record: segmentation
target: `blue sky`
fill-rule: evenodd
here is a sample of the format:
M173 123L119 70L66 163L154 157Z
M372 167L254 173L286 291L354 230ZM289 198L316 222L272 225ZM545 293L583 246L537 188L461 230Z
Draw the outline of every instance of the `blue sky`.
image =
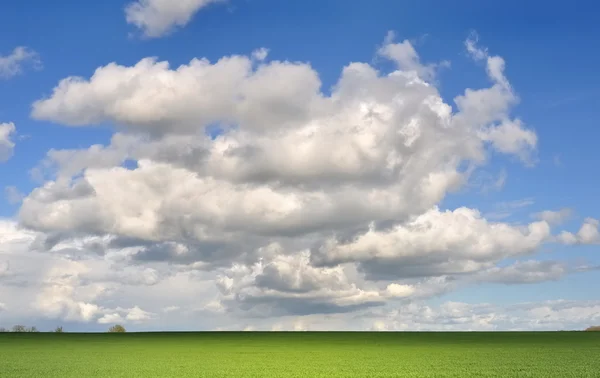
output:
M597 172L598 108L600 101L600 53L595 46L600 36L600 27L596 20L599 7L594 1L550 2L517 1L485 2L472 0L442 1L355 1L327 0L316 2L253 0L231 0L213 3L192 13L188 23L156 38L144 38L141 31L125 20L126 1L83 2L71 0L53 3L25 0L4 4L0 13L0 56L9 56L18 45L35 50L42 64L37 68L24 61L21 73L0 81L0 123L13 122L16 127L14 156L0 165L0 188L15 187L26 197L43 184L31 178L30 171L37 166L51 149L85 149L94 144L108 145L112 135L120 130L119 120L109 117L86 127L71 127L61 124L59 115L32 118L32 104L50 96L61 79L78 75L88 80L95 70L112 62L131 67L146 56L168 61L172 70L194 58L207 57L212 63L229 54L249 55L261 46L269 49L268 60L307 63L318 73L322 92L327 96L349 62L364 62L384 71L393 70L393 63L377 56L377 48L381 46L388 31L394 31L398 42L408 39L424 64L450 60L450 66L438 70L434 81L443 100L457 111L452 99L468 88L490 87L483 61L474 61L465 48L465 40L476 30L479 45L506 60L505 74L520 102L510 109L510 116L520 118L527 128L537 133L536 165L526 167L517 157L491 151L488 163L474 174L474 182L439 201L440 208L453 210L462 206L479 210L489 221L526 224L534 221L533 213L571 208L573 214L553 231L556 236L562 229L576 234L586 218L600 218L600 205L596 199L600 184ZM451 290L424 303L463 302L472 304L485 302L501 305L552 300L597 301L595 289L600 283L596 269L532 284L475 284ZM597 240L586 245L544 244L531 253L503 258L499 266L530 259L600 267ZM21 203L0 202L0 216L42 233L71 232L80 236L84 229L67 230L62 226L38 225L22 214ZM74 321L72 326L87 329L104 327L96 322ZM504 174L503 185L489 189ZM123 308L133 308L137 303L120 303ZM149 266L161 272L171 266ZM67 312L61 310L51 315L59 318ZM232 322L246 325L239 315ZM7 293L0 301L9 307ZM180 327L166 320L160 320L170 327ZM116 232L110 237L133 236Z

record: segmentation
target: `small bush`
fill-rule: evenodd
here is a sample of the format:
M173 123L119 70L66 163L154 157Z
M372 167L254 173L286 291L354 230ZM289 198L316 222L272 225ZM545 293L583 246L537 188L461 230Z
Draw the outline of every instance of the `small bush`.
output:
M63 328L64 327L61 326L57 327L54 331L54 333L64 333Z
M584 331L600 331L600 326L592 326L588 328Z
M118 324L109 328L108 332L111 333L125 333L126 331L126 330L122 325L118 325Z

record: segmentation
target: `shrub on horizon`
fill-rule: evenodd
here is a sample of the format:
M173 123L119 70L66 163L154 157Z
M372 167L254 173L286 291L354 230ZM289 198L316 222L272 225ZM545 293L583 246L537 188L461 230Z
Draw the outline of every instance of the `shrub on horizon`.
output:
M591 326L584 330L587 331L600 331L600 326Z
M108 332L111 333L125 333L126 331L126 329L121 325L117 324L109 328Z

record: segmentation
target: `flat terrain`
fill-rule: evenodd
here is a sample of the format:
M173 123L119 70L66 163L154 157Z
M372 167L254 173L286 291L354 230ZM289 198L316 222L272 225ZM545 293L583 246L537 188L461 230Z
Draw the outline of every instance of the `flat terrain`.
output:
M0 377L229 377L500 377L600 377L600 333L591 332L516 333L230 333L209 333L49 334L0 334Z

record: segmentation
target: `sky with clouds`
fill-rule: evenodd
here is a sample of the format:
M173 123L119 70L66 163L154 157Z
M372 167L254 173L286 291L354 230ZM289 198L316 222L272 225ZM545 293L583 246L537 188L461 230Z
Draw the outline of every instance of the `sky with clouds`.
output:
M0 16L0 184L4 195L0 203L0 328L24 323L45 330L60 325L72 331L101 331L118 322L133 330L543 330L580 329L600 323L600 217L597 139L600 55L592 48L600 34L593 1L548 2L542 8L521 2L361 1L284 2L268 0L156 0L43 3L26 0L5 3Z

